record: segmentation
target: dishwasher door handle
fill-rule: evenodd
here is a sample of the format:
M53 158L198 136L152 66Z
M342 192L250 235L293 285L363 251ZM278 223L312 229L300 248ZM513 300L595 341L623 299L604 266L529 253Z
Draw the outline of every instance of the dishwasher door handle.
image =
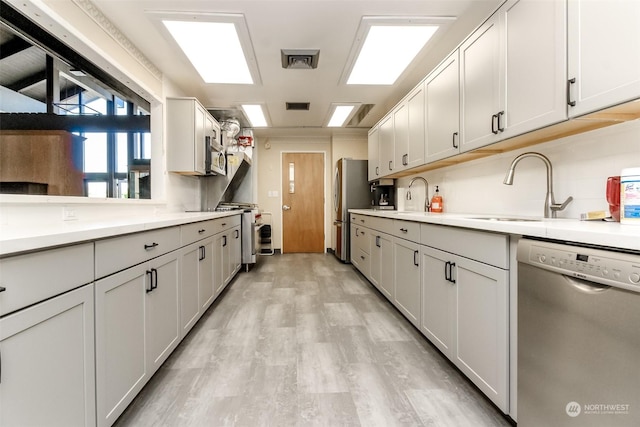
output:
M610 285L600 284L585 280L565 275L562 275L570 286L583 293L589 294L593 295L602 293L610 289L611 287Z

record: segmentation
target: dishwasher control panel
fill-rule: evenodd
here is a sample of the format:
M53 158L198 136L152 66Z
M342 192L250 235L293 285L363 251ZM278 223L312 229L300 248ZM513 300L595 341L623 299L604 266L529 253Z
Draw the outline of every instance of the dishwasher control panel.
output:
M524 252L519 250L518 261L577 278L602 284L614 286L634 291L640 292L640 255L636 255L595 248L589 248L541 241L527 240L520 243L527 243L523 246Z

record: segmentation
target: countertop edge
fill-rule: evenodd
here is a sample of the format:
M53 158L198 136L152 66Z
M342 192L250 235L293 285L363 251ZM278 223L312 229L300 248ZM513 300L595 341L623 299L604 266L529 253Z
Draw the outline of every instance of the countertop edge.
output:
M231 211L227 212L188 212L159 214L155 216L139 216L128 218L117 218L92 221L77 221L37 226L30 225L14 226L5 225L0 227L0 257L5 257L63 246L84 243L128 234L181 225L242 214L242 211Z
M470 213L466 214L428 213L407 211L403 212L363 209L349 209L350 213L400 220L466 228L484 231L523 236L527 236L615 248L636 251L640 251L640 227L613 222L597 221L582 221L575 219L542 219L535 221L492 221L477 218L490 216Z

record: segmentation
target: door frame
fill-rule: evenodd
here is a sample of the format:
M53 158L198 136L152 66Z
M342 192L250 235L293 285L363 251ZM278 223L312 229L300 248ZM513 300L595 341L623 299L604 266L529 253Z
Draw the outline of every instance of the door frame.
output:
M327 212L327 150L282 150L280 153L280 165L279 169L280 177L280 192L279 207L281 211L280 218L280 231L281 253L286 253L284 245L284 234L282 209L283 203L283 196L282 192L283 186L282 176L283 164L284 166L283 159L285 154L323 154L323 212L324 210L323 219L323 253L327 253L327 218L332 214Z

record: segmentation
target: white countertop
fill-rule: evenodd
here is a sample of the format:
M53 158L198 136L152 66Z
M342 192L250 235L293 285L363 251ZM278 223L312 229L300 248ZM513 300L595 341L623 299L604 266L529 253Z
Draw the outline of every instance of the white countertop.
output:
M242 210L228 212L191 212L173 213L93 221L70 221L52 224L31 224L18 226L0 225L0 256L5 256L13 254L90 241L126 234L224 217L241 214Z
M458 214L390 211L363 209L352 209L348 212L360 214L388 218L468 228L517 235L538 237L564 241L582 243L640 251L640 226L623 224L617 222L595 221L580 221L576 219L543 219L532 221L524 221L532 218L504 215ZM521 221L502 221L477 218L512 217L524 219Z

